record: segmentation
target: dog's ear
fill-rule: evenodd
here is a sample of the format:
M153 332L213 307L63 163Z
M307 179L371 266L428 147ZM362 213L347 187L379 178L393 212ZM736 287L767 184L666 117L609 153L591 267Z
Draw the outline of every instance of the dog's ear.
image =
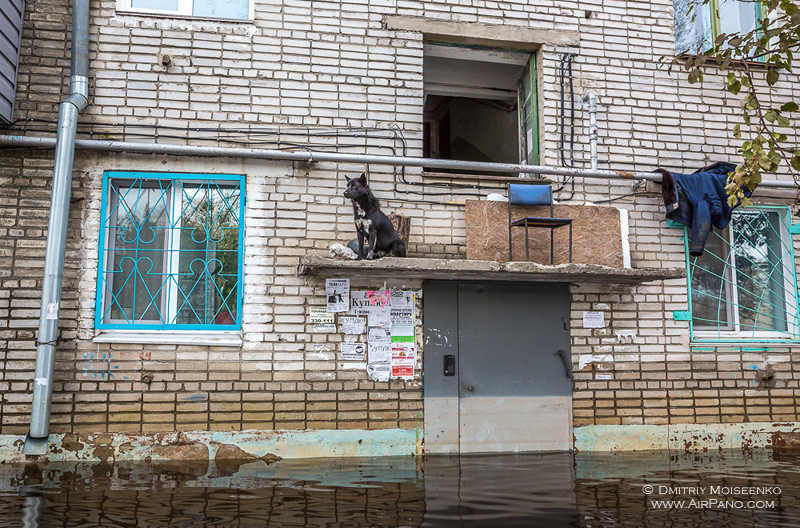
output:
M366 174L364 173L362 173L359 178L360 182L365 186L367 185Z
M345 178L348 183L351 179L347 176L345 174Z

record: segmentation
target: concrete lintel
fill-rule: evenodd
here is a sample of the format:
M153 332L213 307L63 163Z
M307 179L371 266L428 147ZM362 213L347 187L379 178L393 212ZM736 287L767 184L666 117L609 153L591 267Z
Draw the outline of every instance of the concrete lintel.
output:
M580 42L580 34L576 30L542 29L512 25L501 25L454 21L447 21L421 17L399 16L386 16L383 23L387 29L404 31L421 32L427 40L494 47L509 48L536 51L542 44L561 46L577 46Z
M400 278L518 281L631 284L686 277L685 269L679 268L615 268L593 264L564 264L552 266L529 262L516 262L502 263L491 261L448 259L404 258L388 257L372 261L337 260L315 255L310 255L302 259L298 267L298 275L337 278L353 277L383 279L395 277Z

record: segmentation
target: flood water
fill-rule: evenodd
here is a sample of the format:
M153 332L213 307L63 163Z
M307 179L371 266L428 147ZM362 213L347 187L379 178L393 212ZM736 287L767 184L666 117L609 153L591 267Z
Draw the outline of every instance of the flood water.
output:
M326 459L278 462L268 466L263 460L244 464L136 463L98 464L0 465L0 527L264 527L540 527L661 527L700 526L707 527L800 526L800 459L799 455L757 451L746 454L729 452L696 455L657 453L614 455L555 454L383 459Z

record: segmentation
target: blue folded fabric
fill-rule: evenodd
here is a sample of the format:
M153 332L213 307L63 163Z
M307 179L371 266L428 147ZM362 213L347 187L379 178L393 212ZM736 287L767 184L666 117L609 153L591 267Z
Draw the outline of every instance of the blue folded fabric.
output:
M733 206L728 205L728 196L725 190L729 173L735 169L735 165L723 162L718 162L690 174L673 173L663 169L657 169L662 175L662 191L667 218L691 228L690 242L689 247L691 256L699 256L703 254L705 245L712 226L722 229L728 225L733 210L740 204L740 200ZM751 197L751 190L746 187L742 187L745 197Z

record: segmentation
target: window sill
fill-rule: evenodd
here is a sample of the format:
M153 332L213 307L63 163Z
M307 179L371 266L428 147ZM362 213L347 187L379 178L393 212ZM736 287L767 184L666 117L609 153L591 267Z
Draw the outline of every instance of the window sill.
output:
M761 61L747 60L732 60L730 64L733 65L741 65L746 64L751 67L755 67L759 69L766 69L767 65L766 62ZM679 56L679 58L684 60L684 62L691 58L695 58L700 55L686 53ZM718 66L720 63L719 61L713 58L709 58L705 64L714 64Z
M101 330L99 335L93 338L93 343L148 344L165 344L232 347L241 347L243 343L241 331L145 331L123 330Z
M769 336L743 337L734 335L728 336L704 336L695 334L690 343L690 347L718 346L727 347L750 347L757 346L766 347L778 345L795 346L800 343L796 337L783 335Z
M491 175L465 174L430 172L425 171L420 174L423 179L450 180L490 181L494 182L517 183L523 182L529 184L553 184L552 180L541 177L525 178Z
M115 13L118 15L165 19L194 21L201 22L225 22L241 24L254 24L254 18L243 19L235 18L225 18L207 17L187 15L175 13L163 13L128 10L118 8Z

